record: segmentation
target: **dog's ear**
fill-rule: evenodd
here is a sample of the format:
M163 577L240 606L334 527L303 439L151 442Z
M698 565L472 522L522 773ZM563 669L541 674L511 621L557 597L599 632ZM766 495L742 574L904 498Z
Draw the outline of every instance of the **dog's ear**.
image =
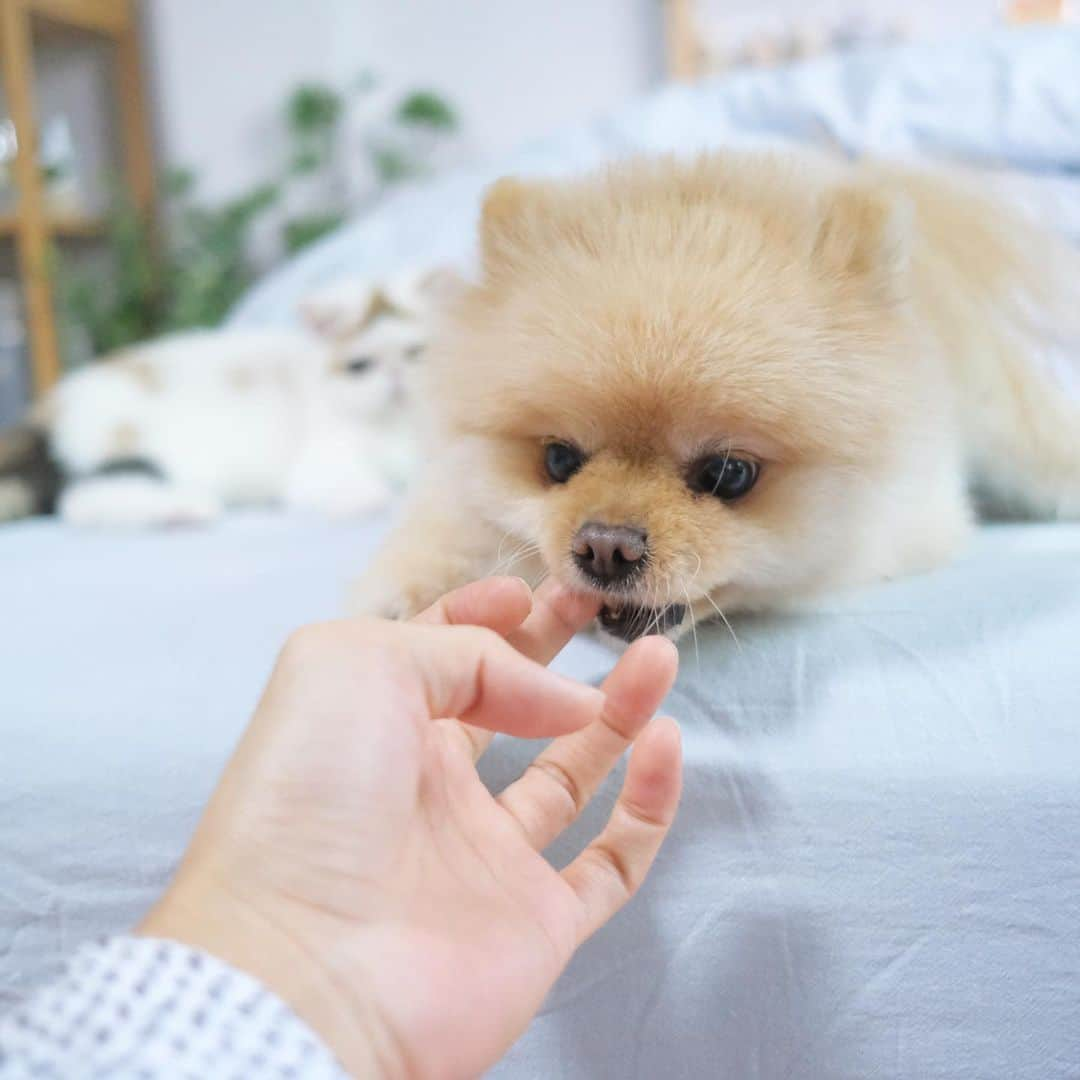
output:
M483 202L480 227L481 250L484 269L489 272L514 264L515 258L535 236L547 202L545 185L527 182L511 177L503 177L489 188Z
M906 199L864 187L852 185L833 189L824 196L818 207L818 216L812 246L812 259L816 266L842 280L858 281L870 287L883 301L895 301L904 296L914 209Z

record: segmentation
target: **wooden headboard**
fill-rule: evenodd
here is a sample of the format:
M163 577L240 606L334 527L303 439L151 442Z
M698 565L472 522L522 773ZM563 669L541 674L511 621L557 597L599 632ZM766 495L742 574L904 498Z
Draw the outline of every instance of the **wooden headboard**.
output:
M925 3L922 16L915 3L838 3L831 23L810 16L810 4L795 5L789 0L743 0L733 3L721 3L717 0L663 0L664 6L668 74L678 81L692 81L714 72L745 66L766 66L872 41L882 42L930 35L944 25L956 29L1005 22L1010 23L1080 21L1080 0L970 0L965 4ZM756 19L762 27L757 33L745 34L747 24ZM941 14L944 9L952 15L942 23Z
M701 54L702 44L697 26L694 0L665 0L665 24L667 63L669 76L680 81L693 81L702 74L704 58Z

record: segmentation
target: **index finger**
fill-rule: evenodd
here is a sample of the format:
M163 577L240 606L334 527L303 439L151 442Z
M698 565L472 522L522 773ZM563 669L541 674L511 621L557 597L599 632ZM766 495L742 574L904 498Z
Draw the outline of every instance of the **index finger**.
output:
M477 580L446 593L423 611L414 616L411 622L432 625L469 625L486 627L505 637L521 625L531 613L533 605L533 594L526 582L520 578L499 576Z
M502 633L508 642L522 654L542 664L548 664L578 631L586 627L599 610L599 601L586 595L573 592L549 577L531 596L531 608L522 605L522 595L528 589L519 578L491 578L471 583L446 595L415 618L415 622L448 625L482 625ZM478 760L494 738L494 732L465 726L463 730L469 742L473 759Z
M550 577L530 595L527 584L518 577L493 577L476 581L451 591L413 618L413 622L437 625L470 625L485 626L502 634L519 652L540 663L549 663L578 631L587 626L599 609L599 600L584 594L573 592Z
M540 663L547 664L555 657L576 633L585 628L598 612L601 603L597 598L572 591L552 578L548 578L533 594L532 610L520 626L507 635L508 642L525 655Z
M600 717L604 706L605 696L600 690L557 674L523 655L492 631L473 627L439 627L382 622L362 629L377 637L363 655L384 679L388 668L392 674L389 684L412 698L407 702L388 700L388 706L396 712L404 704L427 719L454 717L474 726L526 738L553 736L580 729Z

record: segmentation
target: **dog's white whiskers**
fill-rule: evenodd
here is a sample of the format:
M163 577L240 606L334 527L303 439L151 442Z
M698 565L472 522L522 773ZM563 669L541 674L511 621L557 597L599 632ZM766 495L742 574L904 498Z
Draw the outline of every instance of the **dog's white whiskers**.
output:
M694 571L690 577L689 584L691 584L695 581L698 574L701 570L703 565L701 557L696 551L690 553L693 554L696 560L697 564Z
M507 531L502 534L497 548L495 566L497 567L501 565L503 557L503 549L504 545L511 535L510 531Z
M661 606L659 602L660 594L660 583L658 580L653 583L650 607L653 613L649 625L646 632L649 633L654 630L662 632L662 619L665 608Z
M501 554L503 545L509 534L505 534L503 539L500 543L497 555L497 561L488 572L487 576L492 576L504 572L508 572L514 564L540 552L539 544L529 541L522 542L504 559Z
M705 598L714 609L727 628L740 652L743 651L742 645L727 616L711 596L706 593Z
M685 583L680 583L686 600L687 608L687 613L690 619L695 653L695 663L698 669L700 669L700 657L698 637L696 627L696 618L694 614L692 605L687 587Z

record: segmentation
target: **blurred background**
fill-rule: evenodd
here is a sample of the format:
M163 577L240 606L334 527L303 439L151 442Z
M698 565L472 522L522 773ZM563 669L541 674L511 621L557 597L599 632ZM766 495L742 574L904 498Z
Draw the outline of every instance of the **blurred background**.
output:
M0 108L0 427L13 423L63 372L122 345L171 330L217 324L258 277L377 204L389 190L457 165L491 159L538 138L596 117L669 78L692 80L743 67L781 65L820 53L912 38L964 34L1004 21L1067 20L1076 14L1058 0L951 0L878 0L871 2L772 0L555 0L499 0L379 2L375 0L141 0L1 0L3 92Z
M445 299L476 266L476 221L485 190L501 175L572 177L627 157L767 145L964 166L1080 245L1080 0L0 0L0 1012L52 975L77 944L137 923L169 877L285 637L299 625L336 616L387 533L403 487L443 446L421 447L424 354ZM671 712L685 724L686 790L679 825L641 898L581 951L537 1021L492 1078L750 1077L819 1080L1076 1080L1080 1075L1077 857L1080 692L1069 659L1080 636L1080 529L1075 522L991 526L951 568L827 601L818 612L733 620L688 636ZM612 666L608 646L581 634L555 662L563 673L598 681ZM534 747L507 740L485 758L485 780L497 789L520 774ZM1080 347L1049 336L1038 360L1080 394ZM592 832L615 794L610 784L555 860ZM506 534L493 565L512 574L531 547Z

